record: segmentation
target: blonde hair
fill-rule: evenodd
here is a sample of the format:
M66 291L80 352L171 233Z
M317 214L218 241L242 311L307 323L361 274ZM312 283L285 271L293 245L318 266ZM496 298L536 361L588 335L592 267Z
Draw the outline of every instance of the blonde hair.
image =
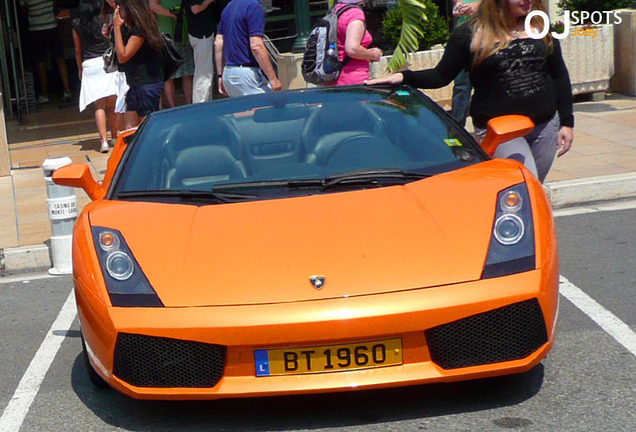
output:
M487 58L510 45L510 41L513 39L508 24L512 17L508 16L507 0L482 0L481 4L472 22L473 28L473 34L470 49L474 56L472 67L475 67ZM531 21L532 27L542 32L545 23L541 18L534 16ZM531 10L538 10L548 13L541 0L533 0ZM552 52L553 46L553 40L549 31L543 40L549 52Z

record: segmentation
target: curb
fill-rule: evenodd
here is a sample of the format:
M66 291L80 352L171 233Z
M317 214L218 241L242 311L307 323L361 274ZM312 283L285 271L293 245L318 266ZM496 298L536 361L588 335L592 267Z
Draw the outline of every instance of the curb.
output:
M37 270L43 270L51 268L51 259L49 246L44 243L39 245L25 246L19 247L0 249L0 276L27 272Z
M552 182L546 183L545 188L548 198L554 209L578 205L585 203L633 198L636 197L636 173L623 174L584 178L580 179Z
M553 209L559 209L589 203L632 198L636 198L636 173L603 176L572 180L550 182L543 185ZM38 270L50 269L52 265L50 246L46 244L0 249L0 276L22 273Z

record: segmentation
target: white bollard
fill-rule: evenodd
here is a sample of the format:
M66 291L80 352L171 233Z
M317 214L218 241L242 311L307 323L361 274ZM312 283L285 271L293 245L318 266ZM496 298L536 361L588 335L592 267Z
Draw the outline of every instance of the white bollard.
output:
M72 249L72 236L73 226L78 214L77 199L72 187L61 186L54 183L52 179L53 172L58 168L73 163L69 157L45 159L42 166L44 173L44 177L47 189L47 197L48 216L51 223L52 235L51 240L51 251L53 268L49 269L49 274L54 275L72 274L72 261L71 257Z

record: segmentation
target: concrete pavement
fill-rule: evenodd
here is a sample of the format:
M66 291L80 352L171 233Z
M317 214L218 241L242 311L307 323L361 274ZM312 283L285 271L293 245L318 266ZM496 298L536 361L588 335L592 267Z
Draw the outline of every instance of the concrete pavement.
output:
M40 107L37 113L32 114L28 125L20 125L15 121L6 123L11 163L11 175L0 179L0 259L0 275L51 267L50 244L51 230L46 202L46 188L41 167L44 159L68 155L74 162L87 162L97 179L103 176L108 156L99 152L99 141L91 111L79 114L75 104L48 104ZM636 197L636 98L607 93L603 99L597 95L596 100L576 102L574 143L571 152L556 160L544 186L554 209L586 203ZM80 210L89 200L82 190L76 190Z

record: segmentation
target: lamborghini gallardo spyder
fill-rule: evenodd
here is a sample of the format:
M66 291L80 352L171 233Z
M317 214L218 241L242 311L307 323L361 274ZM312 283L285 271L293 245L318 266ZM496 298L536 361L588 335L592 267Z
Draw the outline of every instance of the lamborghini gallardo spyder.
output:
M57 184L83 188L91 198L75 223L73 243L74 282L86 368L95 385L107 384L130 397L152 399L207 399L347 391L472 379L524 372L539 364L554 342L558 300L558 259L552 212L540 183L519 161L490 158L499 143L526 134L534 125L523 116L493 118L481 146L430 99L413 89L403 86L391 88L352 87L307 89L221 100L153 113L136 129L120 136L102 182L95 181L86 165L74 164L60 168L52 175Z

